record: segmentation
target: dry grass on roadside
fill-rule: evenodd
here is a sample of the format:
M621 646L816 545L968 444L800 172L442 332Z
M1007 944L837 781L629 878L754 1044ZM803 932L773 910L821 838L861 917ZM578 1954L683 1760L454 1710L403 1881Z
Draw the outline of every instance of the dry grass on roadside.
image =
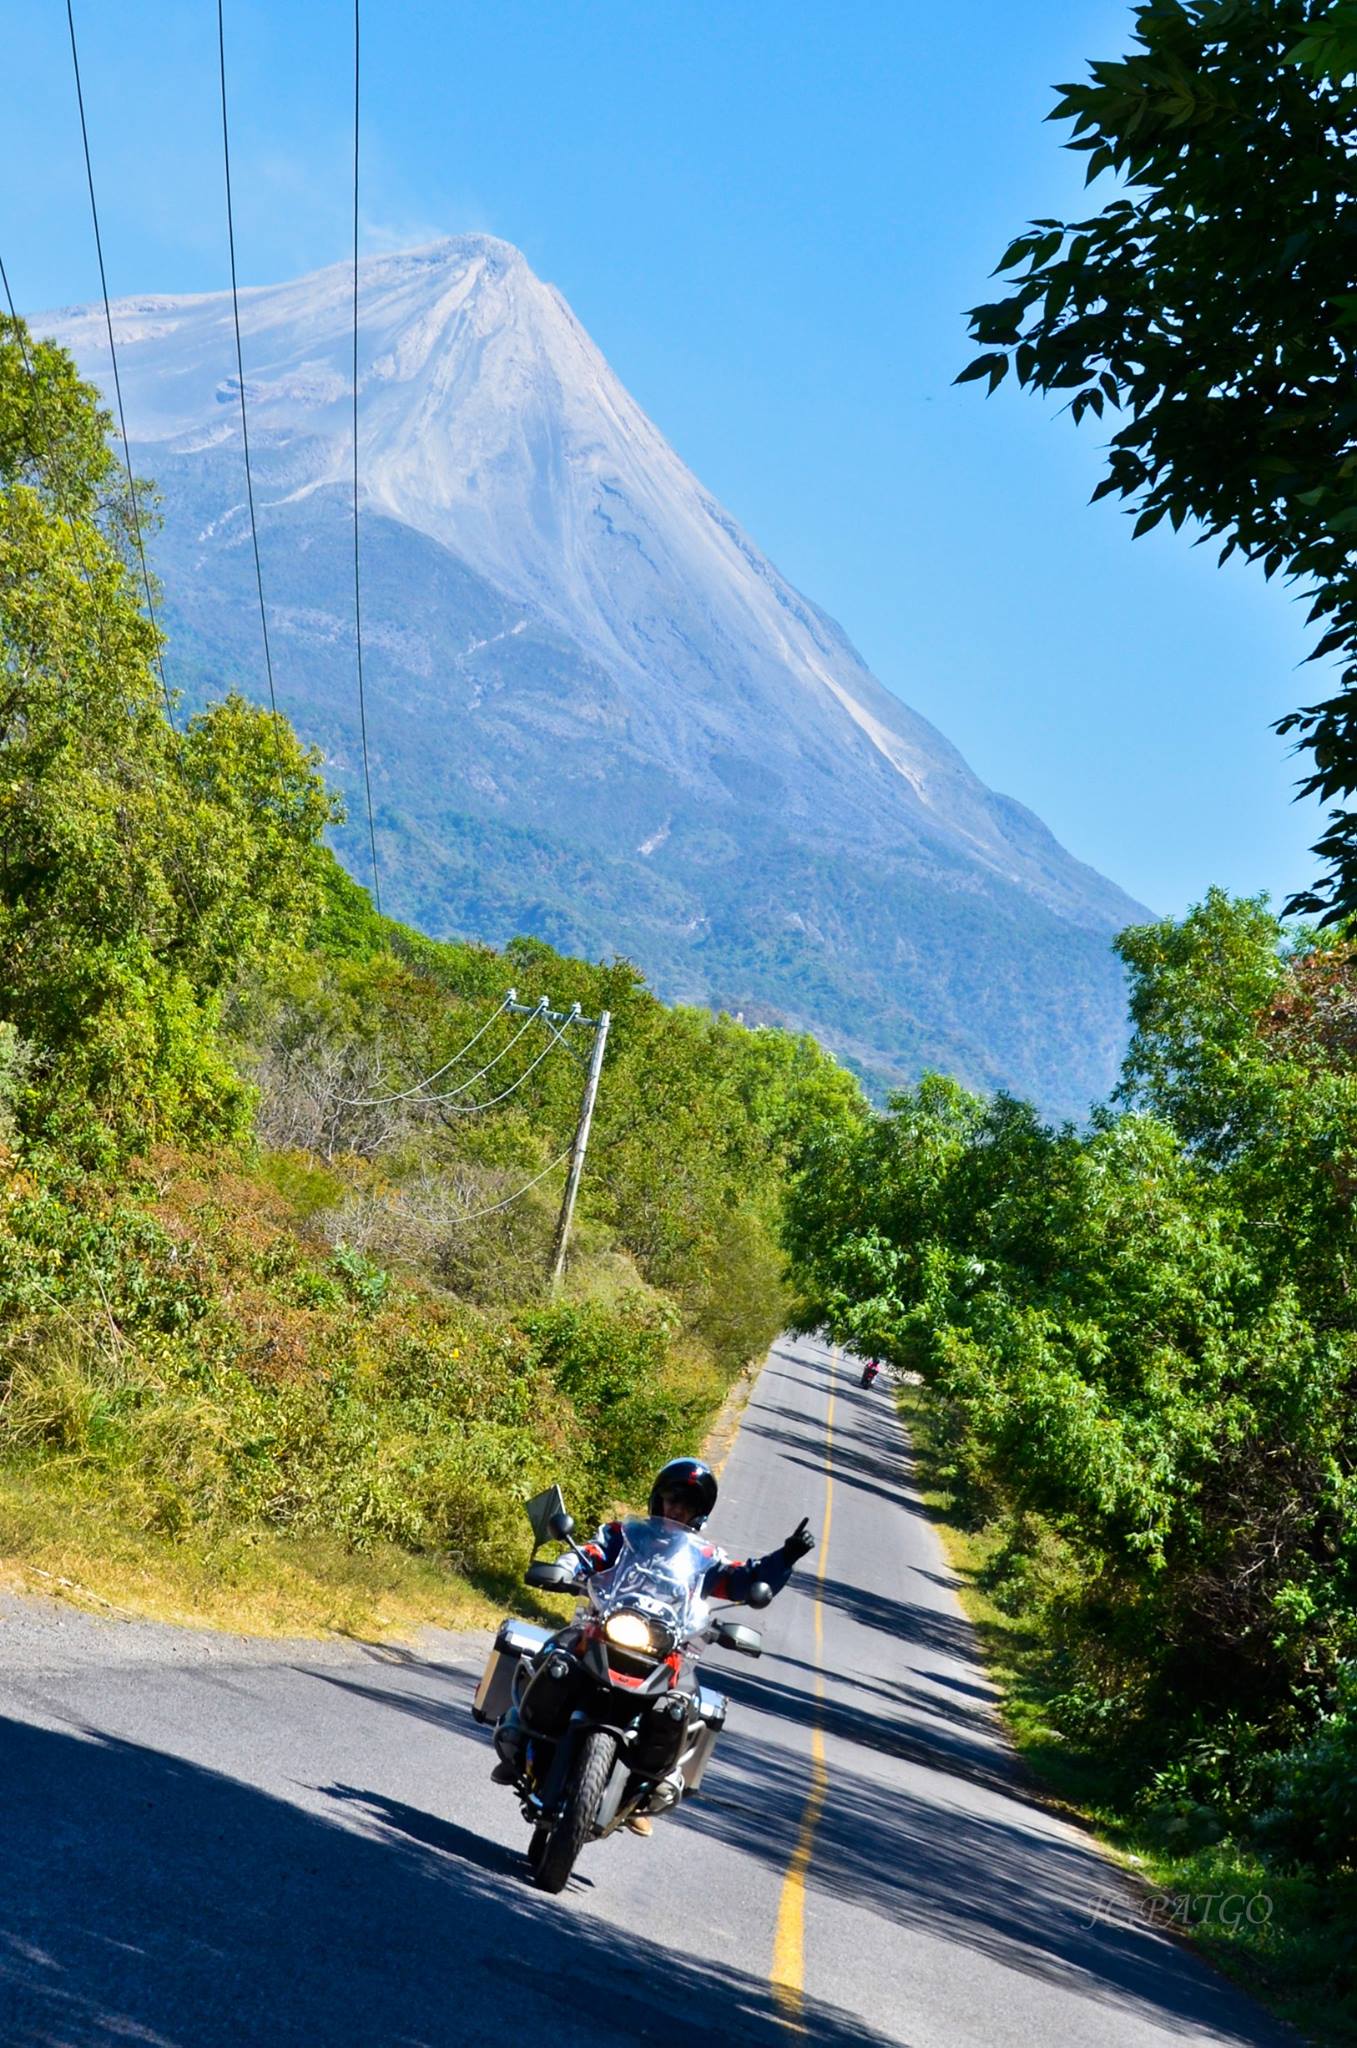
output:
M623 1254L588 1249L559 1298L500 1310L454 1296L418 1270L384 1266L315 1234L313 1208L331 1201L334 1181L291 1158L260 1167L161 1153L132 1184L45 1190L24 1174L0 1175L0 1381L0 1583L150 1618L256 1634L408 1633L420 1625L487 1626L524 1597L515 1569L528 1554L520 1501L555 1477L583 1518L638 1492L660 1437L697 1435L723 1398L728 1377Z
M12 1591L61 1597L89 1610L259 1636L321 1636L337 1633L377 1638L408 1637L424 1624L453 1628L492 1626L503 1607L451 1570L384 1543L362 1553L325 1536L285 1536L269 1530L193 1531L171 1537L140 1527L113 1497L80 1487L78 1475L29 1472L11 1465L0 1469L0 1582Z

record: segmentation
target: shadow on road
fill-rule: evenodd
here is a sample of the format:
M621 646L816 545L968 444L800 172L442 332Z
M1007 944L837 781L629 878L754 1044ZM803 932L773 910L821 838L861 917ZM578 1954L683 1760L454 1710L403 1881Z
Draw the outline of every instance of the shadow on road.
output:
M722 1671L722 1689L735 1701L795 1726L819 1726L827 1736L881 1756L901 1760L1021 1801L1025 1799L1023 1775L1012 1753L998 1737L992 1721L968 1721L958 1725L941 1716L931 1724L917 1718L919 1702L900 1699L894 1714L859 1705L856 1687L851 1698L817 1697L800 1685L781 1683L767 1675L752 1676L736 1671ZM883 1787L877 1795L886 1804L891 1796ZM929 1700L927 1710L933 1713L936 1704Z
M976 1639L970 1623L960 1613L872 1591L844 1579L827 1577L817 1583L820 1600L864 1627L880 1630L900 1642L916 1646L963 1663L972 1663L977 1656Z
M956 1967L965 1970L967 1955L983 1956L1013 1971L1059 1985L1088 2003L1086 2041L1101 2039L1098 2005L1133 2014L1191 2042L1235 2042L1257 2048L1281 2038L1207 1969L1187 1968L1176 1944L1133 1917L1119 1878L1088 1843L1062 1831L1035 1843L1029 1813L1015 1801L1002 1768L992 1774L958 1749L949 1765L935 1738L915 1753L913 1732L888 1728L878 1717L839 1713L827 1704L823 1722L829 1741L829 1795L820 1814L807 1881L813 1891L868 1911L887 1924L934 1934L951 1945ZM782 1871L793 1856L804 1810L807 1776L804 1753L753 1737L746 1713L721 1775L710 1780L712 1796L682 1807L678 1825L737 1846ZM995 1795L976 1808L953 1803L935 1785L916 1797L896 1781L887 1788L872 1768L872 1752L934 1765ZM784 1697L770 1704L779 1717L797 1711ZM1094 1909L1111 1897L1116 1902L1103 1918ZM749 1686L747 1706L759 1704Z
M794 1598L819 1598L839 1623L826 1637L849 1662L841 1669L827 1656L820 1691L814 1664L775 1651L757 1674L722 1665L718 1682L737 1704L709 1796L682 1807L677 1824L785 1870L793 1857L807 1807L809 1730L817 1725L827 1740L828 1793L818 1817L806 1882L812 1891L863 1910L887 1925L939 1936L963 1971L969 1955L1063 1988L1085 2003L1087 2041L1103 2038L1098 2006L1137 2015L1163 2033L1196 2042L1272 2043L1282 2038L1258 2012L1136 1914L1134 1894L1088 1839L1052 1821L1034 1798L990 1704L998 1695L983 1670L973 1629L954 1604L952 1575L914 1567L913 1598L875 1583L870 1555L852 1577L853 1553L835 1546L836 1574L813 1582L809 1570L795 1581ZM836 1485L885 1497L921 1516L905 1440L891 1403L847 1385L841 1368L831 1462ZM751 1426L779 1447L784 1458L824 1475L826 1442L806 1412L828 1389L830 1361L797 1359L782 1373L788 1405L760 1403Z
M472 1720L470 1710L477 1679L461 1670L413 1661L408 1667L411 1677L438 1684L438 1691L369 1683L328 1668L298 1666L308 1677L375 1705L415 1718L485 1748L487 1772L492 1762L487 1733Z
M704 1960L613 1926L589 1895L587 1850L579 1888L551 1901L529 1889L517 1854L469 1829L360 1784L326 1785L320 1813L147 1746L0 1718L0 1780L7 1790L0 1840L0 2045L26 2048L489 2048L540 2037L558 2048L713 2042L784 2048L791 2035L762 1973L764 1936L741 1967ZM939 1938L940 1967L964 1971L978 1956L1071 1991L1089 2020L1079 2040L1101 2038L1098 2006L1121 2008L1189 2041L1261 2044L1277 2038L1206 1972L1185 1967L1178 1948L1148 1927L1091 1912L1120 1882L1088 1843L1022 1804L1012 1762L980 1702L990 1697L969 1631L950 1605L927 1606L834 1577L819 1583L826 1606L851 1623L852 1672L826 1672L826 1696L817 1699L813 1667L786 1655L757 1675L721 1667L718 1681L738 1702L703 1797L663 1823L760 1861L780 1883L799 1841L808 1787L809 1725L827 1736L829 1783L806 1880L811 1892L860 1908L885 1938L902 1926ZM467 1714L472 1675L404 1652L371 1649L374 1664L400 1665L399 1683L376 1684L373 1668L311 1669L312 1678L454 1734L490 1754ZM864 1412L857 1419L845 1403L843 1483L901 1500L900 1473L881 1438L885 1411ZM805 2037L826 2048L906 2048L903 2040L833 2006L807 2002ZM774 1409L758 1427L782 1437L798 1462L812 1441ZM670 1883L658 1841L648 1884ZM828 1369L796 1362L803 1385ZM930 1668L933 1657L960 1665L957 1677ZM891 1650L916 1646L917 1668Z
M899 1457L887 1458L874 1451L862 1451L836 1441L834 1467L837 1482L886 1501L899 1511L927 1519L925 1507L905 1492L906 1476ZM825 1469L823 1433L806 1430L804 1416L795 1416L799 1428L777 1417L794 1415L792 1410L752 1402L741 1431L763 1438L779 1446L781 1458L821 1477Z
M993 1688L985 1689L931 1670L915 1674L927 1682L916 1686L907 1679L881 1679L857 1667L827 1672L827 1681L852 1692L853 1696L887 1700L893 1708L905 1704L922 1714L947 1721L1001 1741L999 1720L993 1703L998 1696ZM815 1674L818 1666L779 1650L764 1651L761 1674L765 1676L774 1665ZM949 1696L953 1690L966 1696L962 1701ZM729 1668L723 1667L722 1686ZM947 1694L933 1689L947 1686Z
M523 1881L524 1855L462 1826L385 1795L340 1783L321 1788L324 1796L349 1805L379 1823L387 1831L501 1877Z
M473 2048L539 2036L557 2048L673 2040L676 2014L683 2040L786 2044L787 2031L762 1977L638 1942L596 1918L532 1893L508 1866L515 1858L457 1827L355 1787L331 1787L336 1819L314 1815L239 1782L145 1747L0 1720L0 1774L6 1787L6 1819L0 1842L0 2039L10 2048L123 2048L131 2041L171 2048ZM810 2038L837 2048L873 2048L885 2038L836 2008L808 2008Z

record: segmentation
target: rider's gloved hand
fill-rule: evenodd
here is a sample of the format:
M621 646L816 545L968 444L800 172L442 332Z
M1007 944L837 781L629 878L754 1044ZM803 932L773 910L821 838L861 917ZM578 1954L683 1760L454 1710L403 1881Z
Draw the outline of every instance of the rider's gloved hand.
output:
M783 1555L789 1565L793 1565L802 1557L814 1549L816 1540L810 1529L808 1518L803 1518L796 1529L786 1538L782 1546Z

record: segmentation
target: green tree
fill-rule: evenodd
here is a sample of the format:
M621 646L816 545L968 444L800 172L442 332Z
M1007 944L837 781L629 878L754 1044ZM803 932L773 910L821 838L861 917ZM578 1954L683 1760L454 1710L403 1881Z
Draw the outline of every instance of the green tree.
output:
M1259 904L1213 895L1188 916L1123 935L1136 1026L1117 1109L1102 1110L1088 1133L1048 1128L1020 1102L981 1103L936 1078L892 1103L889 1114L853 1132L828 1134L809 1158L789 1201L786 1236L805 1317L920 1374L957 1481L978 1509L1008 1522L1008 1558L1035 1569L1049 1537L1069 1560L1057 1621L1075 1673L1070 1693L1158 1756L1193 1714L1226 1712L1244 1694L1258 1719L1286 1738L1321 1703L1357 1644L1357 1441L1351 1398L1357 1367L1357 1065L1347 1024L1357 986L1351 947L1305 943L1289 958L1277 923Z
M1119 179L1119 194L1090 219L1036 221L1010 245L997 268L1017 275L1009 295L973 310L970 330L985 350L961 375L997 386L1011 367L1024 387L1067 397L1073 418L1122 414L1095 497L1115 492L1128 501L1138 536L1167 518L1221 541L1220 560L1235 551L1303 585L1320 632L1311 657L1342 659L1336 693L1281 720L1312 757L1302 792L1337 804L1315 849L1326 872L1292 907L1338 918L1357 908L1357 811L1343 805L1357 787L1357 292L1352 255L1352 161L1357 132L1357 10L1349 0L1150 0L1136 8L1134 46L1122 60L1094 62L1088 83L1063 85L1051 118L1074 123L1069 148L1086 155L1090 182L1105 173Z
M155 669L159 636L137 605L105 416L63 352L0 321L0 1014L31 1047L20 1125L95 1157L175 1135L192 1140L239 1131L247 1099L212 1030L218 993L252 960L301 936L317 903L320 830L335 813L316 763L286 726L232 697L174 730Z
M1166 919L1121 933L1116 946L1128 969L1132 1039L1125 1062L1119 1096L1160 1116L1190 1145L1218 1164L1237 1156L1277 1108L1277 1058L1259 1038L1258 1019L1286 984L1277 922L1262 898L1236 902L1216 888L1182 922Z

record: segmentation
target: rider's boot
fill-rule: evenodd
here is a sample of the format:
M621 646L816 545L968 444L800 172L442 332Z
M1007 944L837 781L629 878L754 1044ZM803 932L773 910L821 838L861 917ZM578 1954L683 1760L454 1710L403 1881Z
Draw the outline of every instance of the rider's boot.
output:
M524 1760L525 1739L516 1708L511 1705L495 1729L494 1740L499 1759L491 1773L492 1784L512 1785L521 1774Z

